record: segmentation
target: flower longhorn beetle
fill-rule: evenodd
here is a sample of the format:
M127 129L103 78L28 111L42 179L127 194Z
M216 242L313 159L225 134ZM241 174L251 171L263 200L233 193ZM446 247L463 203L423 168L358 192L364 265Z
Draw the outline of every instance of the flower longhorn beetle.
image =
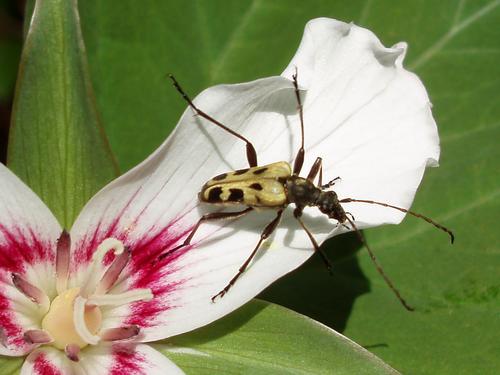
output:
M296 71L292 78L295 95L297 101L301 130L301 145L294 160L293 171L289 162L281 161L258 167L256 151L251 142L242 135L232 130L195 106L173 75L169 74L174 86L195 113L246 143L246 154L249 167L215 176L204 185L199 194L199 201L219 206L243 205L248 207L241 211L233 212L218 212L205 214L200 218L182 244L161 255L159 260L188 245L203 222L239 218L256 209L273 209L277 211L276 217L264 228L254 249L235 275L221 291L212 297L212 301L225 295L245 271L264 241L272 234L279 224L285 208L292 203L296 205L293 214L309 238L315 251L319 253L328 270L331 272L331 263L302 219L303 210L307 206L317 207L321 212L348 229L355 231L359 239L365 246L377 270L402 304L409 311L414 310L403 298L385 273L363 235L354 223L354 217L343 209L341 204L354 202L378 205L398 210L424 220L449 234L452 244L455 239L452 231L426 216L406 209L381 202L370 200L349 198L339 199L334 191L329 190L340 177L337 177L324 185L322 181L322 157L317 157L307 176L303 177L299 176L303 165L305 153L304 146L304 129L303 108L299 91ZM313 183L318 176L318 184Z

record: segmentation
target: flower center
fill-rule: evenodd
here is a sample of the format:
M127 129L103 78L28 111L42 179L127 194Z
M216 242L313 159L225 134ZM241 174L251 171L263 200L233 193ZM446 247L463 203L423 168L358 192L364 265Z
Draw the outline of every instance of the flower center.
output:
M110 293L129 261L131 256L131 250L120 241L114 238L107 238L101 242L92 257L86 277L79 287L68 288L70 257L70 238L67 232L63 231L57 243L56 262L56 287L58 295L50 302L49 298L44 292L18 273L12 273L11 277L13 285L36 305L45 315L41 323L41 329L29 329L24 332L24 339L28 344L41 345L48 344L65 351L67 357L73 361L79 361L79 351L88 345L98 345L100 341L115 341L131 339L139 334L141 328L136 325L123 325L102 330L102 316L100 308L104 306L117 306L126 305L139 301L147 301L153 299L153 294L150 288L137 288L118 293ZM103 265L104 256L110 251L114 251L115 259L107 266Z
M65 291L57 296L52 302L49 310L42 321L42 329L48 333L53 339L52 345L59 349L64 350L66 346L72 344L76 345L81 349L88 345L80 336L77 332L75 327L74 310L74 303L75 299L79 294L81 288L73 288ZM102 319L100 309L96 306L86 306L84 316L84 321L87 328L92 334L96 334L100 328Z

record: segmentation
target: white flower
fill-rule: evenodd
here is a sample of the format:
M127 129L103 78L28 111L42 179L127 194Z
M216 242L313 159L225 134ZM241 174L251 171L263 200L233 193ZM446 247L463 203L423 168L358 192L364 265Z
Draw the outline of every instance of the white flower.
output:
M214 209L198 203L197 194L204 182L214 175L247 166L243 142L193 114L188 107L174 131L164 144L145 161L101 190L85 207L68 234L64 234L56 220L39 198L5 167L0 166L0 319L3 336L0 354L12 356L28 355L22 373L46 373L47 369L67 373L173 373L180 370L162 355L144 343L170 337L210 323L248 301L275 280L299 266L313 253L310 240L287 209L282 223L247 270L227 294L213 303L210 298L220 291L235 274L257 242L263 228L274 216L273 212L254 212L237 221L202 224L191 245L171 254L167 252L181 243L202 214ZM306 157L302 174L306 173L318 155L323 158L323 175L326 180L341 176L334 188L340 198L357 198L377 200L408 208L427 165L436 165L439 155L438 137L427 94L419 79L401 67L407 46L403 42L386 49L369 30L330 19L317 19L308 23L300 48L282 76L267 78L244 84L218 86L205 90L195 100L196 106L254 142L260 164L282 161L292 162L300 142L300 128L291 77L297 68L299 85L305 90L304 104ZM351 203L345 208L353 214L360 228L400 222L404 216L401 212L369 204ZM319 243L345 230L313 208L307 208L303 218ZM166 257L157 263L158 255L167 253Z

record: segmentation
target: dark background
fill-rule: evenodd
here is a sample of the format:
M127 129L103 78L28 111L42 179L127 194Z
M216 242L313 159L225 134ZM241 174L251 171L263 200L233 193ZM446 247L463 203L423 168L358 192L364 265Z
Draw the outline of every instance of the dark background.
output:
M16 76L22 41L22 36L24 0L0 0L0 161L5 164L6 158L9 124Z

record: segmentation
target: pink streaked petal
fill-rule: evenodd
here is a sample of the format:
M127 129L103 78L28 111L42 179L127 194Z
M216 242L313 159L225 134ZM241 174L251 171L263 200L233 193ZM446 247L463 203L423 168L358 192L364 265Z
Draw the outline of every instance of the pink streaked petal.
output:
M142 328L138 339L142 341L152 341L182 333L207 324L227 314L251 299L275 280L301 264L314 253L309 244L304 245L296 241L294 229L300 230L289 209L281 226L289 230L279 230L265 245L249 268L223 298L212 302L210 298L224 288L250 254L258 240L262 228L261 221L263 217L271 222L274 213L254 213L213 233L214 228L209 225L205 229L201 229L199 242L194 245L166 258L159 264L144 265L130 274L128 282L118 285L117 288L150 287L155 295L151 301L136 302L130 307L123 306L109 311L106 317L106 324L109 320L115 324L123 319L124 324L136 324ZM317 238L327 237L328 231L318 232ZM207 239L207 234L212 234L211 238ZM291 246L283 246L284 242ZM292 238L289 233L291 229Z
M159 352L145 344L103 343L96 346L91 346L86 348L80 352L80 361L78 362L85 374L102 374L113 375L132 374L136 375L175 374L183 374L183 372L172 362Z
M0 270L23 274L28 266L42 262L53 262L55 257L55 243L61 231L59 224L53 215L40 199L18 178L4 166L0 163Z
M24 338L24 333L29 330L34 330L42 328L39 325L44 315L47 311L49 305L44 306L38 305L14 287L10 279L10 275L0 274L0 325L6 339L5 346L0 346L0 354L12 356L16 356L23 355L32 350L33 346L27 343Z
M126 373L142 374L146 375L177 374L184 374L184 372L162 354L148 345L141 344L137 345L116 344L113 347L114 362L109 375L118 375Z
M31 301L13 286L11 277L14 272L49 296L53 296L55 289L55 283L53 278L55 257L55 245L61 231L60 227L53 215L38 197L18 178L4 166L0 163L0 325L7 338L7 348L0 347L0 353L6 355L22 355L32 348L23 341L23 332L29 329L37 329L36 323L43 312Z
M79 374L84 374L76 363L69 360L66 356L65 352L56 349L52 347L41 347L32 352L26 359L21 369L20 375L56 375Z

